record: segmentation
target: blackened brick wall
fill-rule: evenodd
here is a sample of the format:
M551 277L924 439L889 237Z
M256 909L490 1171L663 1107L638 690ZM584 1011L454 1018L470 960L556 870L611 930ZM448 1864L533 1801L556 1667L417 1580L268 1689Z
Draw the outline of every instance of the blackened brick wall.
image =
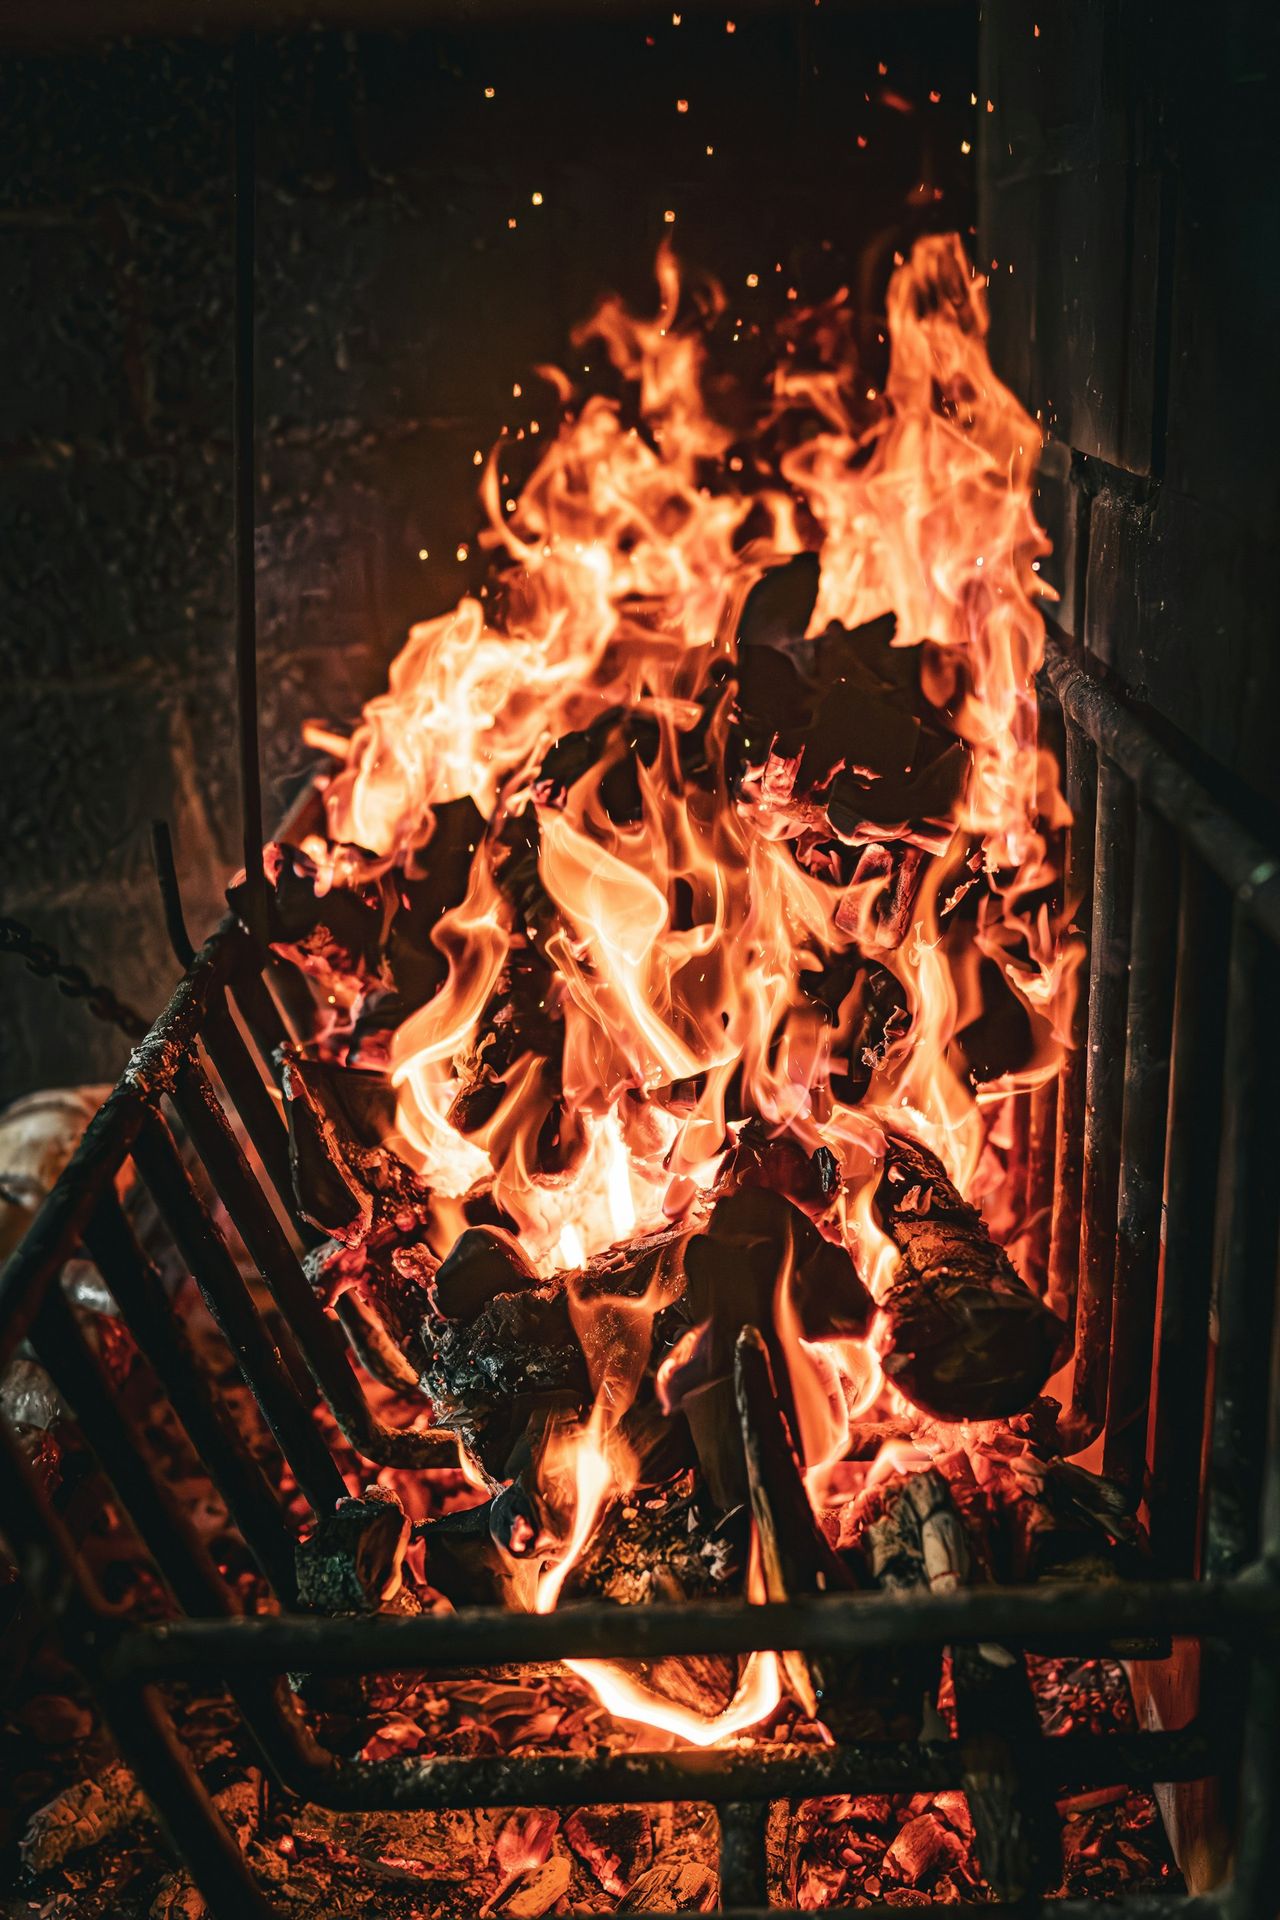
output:
M787 284L818 297L844 282L873 303L895 250L924 224L970 227L976 13L960 5L748 8L727 33L728 1L717 7L596 9L559 24L546 5L482 29L360 36L331 31L266 41L260 46L259 600L267 818L275 818L309 763L298 732L308 714L348 723L378 684L409 623L451 605L471 574L453 555L476 528L474 451L550 408L531 366L562 355L570 326L611 286L651 302L651 259L662 233L724 280L749 322L782 308ZM230 619L230 58L225 46L140 40L9 54L0 127L0 229L8 336L0 420L0 670L4 681L3 905L150 1014L173 982L147 849L151 818L171 820L192 932L208 931L238 853ZM0 1001L0 1096L51 1083L112 1077L125 1055L121 1039L7 961Z

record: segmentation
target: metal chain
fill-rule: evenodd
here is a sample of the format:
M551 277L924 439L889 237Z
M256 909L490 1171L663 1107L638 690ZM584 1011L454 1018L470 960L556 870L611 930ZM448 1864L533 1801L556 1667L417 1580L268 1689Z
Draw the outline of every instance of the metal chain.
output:
M38 977L52 979L65 997L83 1001L94 1016L121 1029L132 1040L142 1039L152 1024L136 1010L122 1001L104 985L93 982L81 967L63 961L53 947L38 938L28 926L12 918L0 917L0 953L12 954L23 960L29 972Z

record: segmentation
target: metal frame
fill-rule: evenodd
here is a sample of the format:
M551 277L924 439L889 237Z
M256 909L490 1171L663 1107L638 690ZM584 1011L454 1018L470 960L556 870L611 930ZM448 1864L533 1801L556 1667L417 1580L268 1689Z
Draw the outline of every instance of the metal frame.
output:
M1217 1895L1132 1898L1115 1904L1121 1915L1255 1919L1274 1910L1280 1879L1280 1318L1275 1313L1277 1230L1274 955L1280 944L1280 864L1233 822L1074 654L1051 642L1045 681L1062 710L1073 829L1068 870L1091 950L1075 1051L1053 1095L1030 1103L1026 1201L1053 1221L1043 1250L1053 1293L1076 1313L1079 1363L1070 1423L1081 1444L1101 1434L1105 1469L1149 1503L1157 1579L1147 1583L821 1598L765 1607L730 1601L628 1611L590 1604L535 1618L479 1609L447 1616L324 1619L297 1613L293 1531L276 1493L239 1443L118 1203L115 1178L126 1164L149 1191L313 1513L327 1511L346 1488L312 1407L323 1400L348 1444L369 1464L439 1464L447 1437L387 1429L370 1411L340 1328L319 1306L299 1261L308 1232L293 1214L285 1125L270 1089L272 1053L289 1031L254 940L230 918L199 953L0 1278L0 1366L27 1340L66 1398L177 1603L173 1622L141 1625L111 1607L1 1420L0 1522L20 1557L33 1603L57 1607L115 1738L218 1920L267 1920L273 1909L253 1882L172 1727L163 1688L190 1677L221 1677L276 1779L305 1798L337 1808L532 1806L691 1798L718 1806L722 1838L721 1913L742 1916L765 1908L763 1810L773 1798L958 1786L965 1770L963 1741L508 1758L349 1760L320 1747L281 1680L284 1672L440 1671L583 1657L768 1649L866 1651L978 1641L1097 1652L1133 1636L1198 1636L1212 1679L1199 1720L1184 1731L1059 1736L1015 1744L1017 1765L1057 1787L1218 1777L1238 1783L1235 1876ZM93 1257L283 1611L245 1619L112 1395L58 1281L65 1261L84 1247ZM176 1112L297 1350L287 1356L174 1141L166 1114ZM1081 1920L1093 1902L1032 1903L1016 1910ZM1012 1911L986 1905L916 1909L950 1915Z

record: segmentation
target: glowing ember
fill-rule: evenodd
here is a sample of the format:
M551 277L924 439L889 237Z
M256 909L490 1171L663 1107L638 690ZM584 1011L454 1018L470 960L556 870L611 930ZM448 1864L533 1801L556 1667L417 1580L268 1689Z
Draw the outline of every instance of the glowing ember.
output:
M922 240L888 289L888 376L879 388L856 363L844 301L790 316L749 447L711 405L707 338L723 314L718 289L683 290L671 250L659 252L660 311L646 320L607 300L574 340L600 340L631 399L583 398L552 369L564 419L514 502L495 453L481 483L498 591L415 628L351 741L326 797L330 845L308 845L324 875L345 846L362 882L431 862L438 809L474 802L477 824L465 893L431 933L448 969L389 1041L398 1148L435 1199L442 1247L457 1233L460 1201L485 1191L539 1277L570 1272L635 1236L704 1221L723 1169L754 1128L834 1167L832 1195L810 1210L822 1234L848 1248L881 1313L862 1337L807 1338L789 1290L790 1253L778 1275L772 1320L810 1497L818 1503L872 1413L914 1416L879 1367L902 1268L875 1194L889 1136L916 1140L1004 1239L1018 1225L1005 1178L1013 1104L1055 1072L1069 1018L1074 962L1052 849L1067 816L1035 727L1044 541L1030 508L1039 432L987 363L984 287L953 238ZM536 1582L536 1608L548 1611L634 1469L620 1430L648 1361L654 1316L680 1286L678 1264L607 1327L584 1291L569 1294L595 1397L589 1419L546 1444L538 1476L561 1526ZM703 1745L750 1727L778 1704L779 1662L757 1656L717 1719L660 1699L617 1668L579 1666L607 1708ZM927 1211L942 1175L894 1199L897 1215ZM922 1447L898 1441L863 1477L869 1487ZM512 1004L553 1035L526 1046ZM697 1359L693 1335L664 1369Z

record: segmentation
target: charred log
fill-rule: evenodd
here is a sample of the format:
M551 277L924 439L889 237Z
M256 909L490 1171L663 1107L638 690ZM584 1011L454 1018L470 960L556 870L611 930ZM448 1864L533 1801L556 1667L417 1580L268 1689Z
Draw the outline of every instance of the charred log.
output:
M855 1584L849 1570L829 1544L814 1518L786 1418L779 1402L766 1342L757 1327L745 1326L737 1338L735 1350L735 1390L752 1512L756 1524L766 1596L771 1602L818 1592L848 1590ZM822 1716L840 1737L854 1737L851 1725L866 1733L866 1716L853 1712L859 1689L859 1665L829 1656L813 1657L792 1650L779 1656L793 1692L811 1718Z
M878 1222L899 1251L898 1275L882 1304L887 1334L881 1354L885 1373L912 1404L941 1420L992 1419L1020 1412L1046 1384L1067 1332L1020 1278L1007 1256L989 1237L979 1212L962 1199L935 1155L903 1135L886 1136L886 1159L874 1200Z

